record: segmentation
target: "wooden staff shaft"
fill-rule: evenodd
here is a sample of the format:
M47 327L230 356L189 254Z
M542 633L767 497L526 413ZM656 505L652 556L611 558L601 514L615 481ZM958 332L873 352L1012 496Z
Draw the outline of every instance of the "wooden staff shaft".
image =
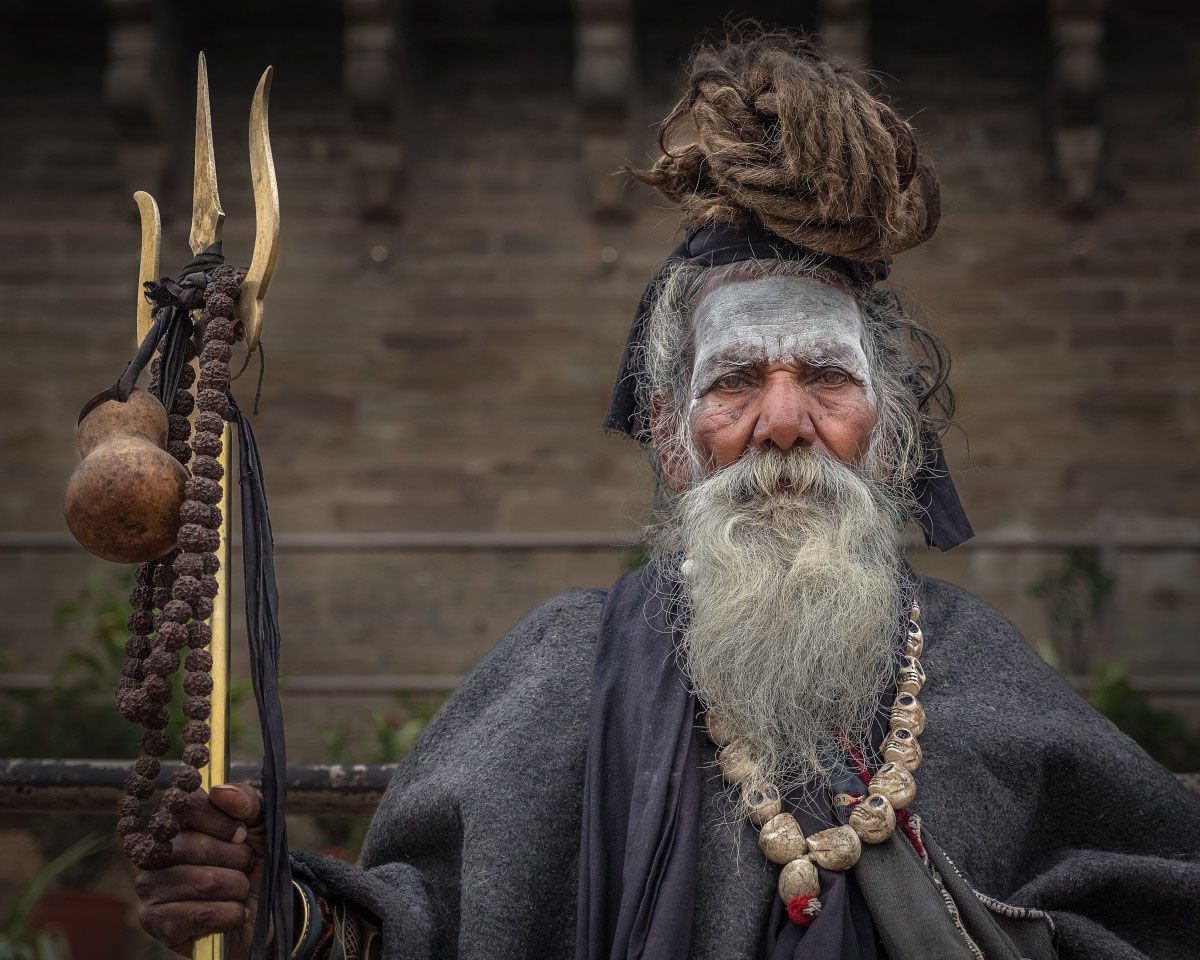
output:
M205 790L228 781L229 771L229 714L231 609L229 591L231 551L231 447L232 433L230 425L225 423L220 461L223 468L221 509L222 517L219 529L220 541L217 555L220 563L216 576L218 588L210 621L212 636L210 651L213 657L209 752L210 762L202 771L202 785ZM226 952L225 935L215 934L196 941L193 951L193 960L225 960Z

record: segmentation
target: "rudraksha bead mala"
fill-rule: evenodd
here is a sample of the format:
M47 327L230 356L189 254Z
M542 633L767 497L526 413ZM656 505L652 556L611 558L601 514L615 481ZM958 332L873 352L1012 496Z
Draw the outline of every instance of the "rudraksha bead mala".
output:
M210 619L218 587L222 487L224 427L230 408L228 397L232 344L243 337L242 324L232 318L245 272L223 264L209 274L199 326L202 330L198 380L190 362L197 356L189 340L177 388L169 408L168 451L191 471L180 513L181 524L175 551L140 566L130 598L128 658L115 691L117 710L129 721L147 727L133 774L126 780L118 827L126 854L139 868L152 869L166 865L190 794L201 787L201 769L209 763L212 667ZM169 748L167 705L173 696L171 677L182 664L187 672L183 682L183 760L155 810L143 827L142 806L153 795L161 758ZM151 367L151 388L157 393L162 381L162 343Z

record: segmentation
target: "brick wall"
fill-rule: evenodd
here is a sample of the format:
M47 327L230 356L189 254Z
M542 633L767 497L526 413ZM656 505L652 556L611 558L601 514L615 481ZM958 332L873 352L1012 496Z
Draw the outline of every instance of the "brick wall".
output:
M598 430L639 289L674 242L675 216L639 189L631 223L594 223L585 213L579 176L579 127L572 98L569 13L553 4L520 20L504 5L475 4L469 28L424 12L409 26L404 135L408 164L399 225L362 224L353 211L337 21L281 20L274 31L245 30L242 20L217 25L207 40L229 256L248 259L253 219L243 141L246 108L260 66L276 65L270 117L284 216L284 241L266 312L267 376L258 423L276 532L632 530L644 508L648 475L638 452ZM935 4L875 5L872 56L903 111L915 116L943 176L945 217L935 240L898 260L894 278L953 347L962 432L948 442L957 481L980 533L1200 534L1197 476L1200 220L1197 204L1197 14L1185 4L1113 5L1106 43L1104 213L1083 223L1056 214L1048 166L1046 12L1039 4ZM116 376L132 350L138 232L102 90L106 46L101 15L83 3L71 23L10 22L0 63L0 331L0 530L61 531L60 492L75 462L71 431L80 403ZM464 672L526 609L568 585L604 586L620 572L623 554L613 552L280 554L287 674ZM1200 675L1196 552L1117 553L1118 591L1104 638L1142 674ZM97 563L80 554L0 553L4 670L49 672L73 637L50 632L51 612ZM1034 644L1046 645L1045 610L1026 593L1031 580L1060 561L1055 552L978 549L913 557L920 568L962 583L1012 615ZM678 87L678 65L694 36L719 18L699 10L683 23L643 10L639 22L642 150ZM362 721L363 702L292 695L287 700L295 757L319 757L321 724ZM189 116L180 119L181 176L158 198L165 214L164 267L173 271L186 255ZM184 50L174 83L189 88L192 51Z

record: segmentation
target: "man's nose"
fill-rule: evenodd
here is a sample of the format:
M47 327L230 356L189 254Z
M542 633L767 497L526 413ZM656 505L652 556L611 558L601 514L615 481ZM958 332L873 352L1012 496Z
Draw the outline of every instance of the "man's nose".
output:
M811 398L789 378L770 379L761 395L757 419L752 436L752 445L761 448L775 447L783 451L789 451L795 447L809 447L814 445L817 439L811 408Z

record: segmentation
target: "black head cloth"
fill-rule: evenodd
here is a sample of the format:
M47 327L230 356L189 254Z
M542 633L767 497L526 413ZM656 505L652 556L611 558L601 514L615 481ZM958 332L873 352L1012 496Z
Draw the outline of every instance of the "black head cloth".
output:
M647 412L638 404L636 386L637 355L642 345L646 320L653 297L668 270L680 263L711 267L752 260L775 260L807 261L839 273L855 284L874 283L888 278L891 260L859 261L821 254L784 240L755 221L745 225L712 224L689 229L680 245L668 256L646 288L640 300L623 356L604 426L606 430L616 431L645 442L648 432ZM936 442L930 459L914 480L914 495L922 510L915 518L923 529L927 543L946 551L975 535L951 479L940 442Z

